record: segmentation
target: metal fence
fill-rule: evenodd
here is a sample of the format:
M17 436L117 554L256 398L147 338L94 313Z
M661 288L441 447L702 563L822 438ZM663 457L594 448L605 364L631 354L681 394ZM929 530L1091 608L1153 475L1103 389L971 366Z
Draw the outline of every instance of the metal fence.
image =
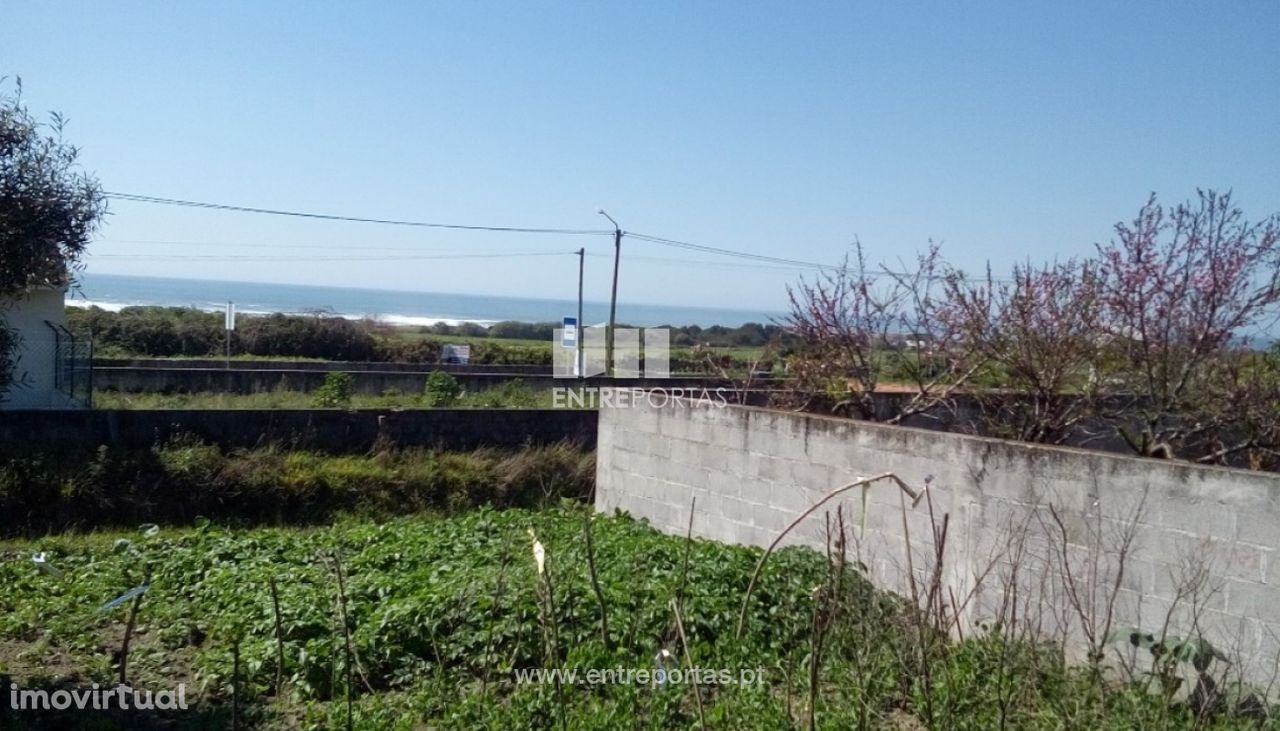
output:
M54 333L54 387L74 402L87 408L92 407L93 380L92 369L93 343L89 335L77 335L63 327L49 324Z

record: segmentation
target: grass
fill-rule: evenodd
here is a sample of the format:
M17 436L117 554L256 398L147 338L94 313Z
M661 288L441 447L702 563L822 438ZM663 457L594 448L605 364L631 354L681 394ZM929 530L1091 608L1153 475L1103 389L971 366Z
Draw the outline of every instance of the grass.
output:
M430 341L442 344L468 344L474 346L484 345L540 355L536 362L547 362L551 355L552 343L540 340L478 336L457 336L415 332L405 328L390 334L379 334L383 339L410 342ZM179 355L156 358L129 352L114 346L106 346L98 349L95 356L103 358L137 358L181 361L186 360L222 360L219 354L202 355ZM711 346L703 351L716 356L728 356L740 363L751 363L758 359L765 350L763 346ZM324 362L324 359L298 356L268 356L233 353L231 360L252 362L305 361ZM695 358L693 348L676 346L671 348L672 358L687 359Z
M531 348L550 350L552 343L542 340L480 336L444 335L440 334L416 332L408 328L401 328L390 334L384 334L383 337L403 339L410 341L431 341L443 344L466 344L473 345L488 344L508 347Z
M734 635L739 606L760 550L666 536L623 516L591 518L581 506L567 504L544 510L477 510L449 519L402 518L387 522L341 521L325 528L232 530L209 525L0 542L0 678L25 688L114 683L127 609L101 610L102 605L150 574L129 658L129 681L139 688L169 688L185 682L196 709L165 727L229 728L234 686L241 727L318 729L351 727L361 729L472 728L754 728L850 728L1230 728L1238 721L1224 714L1197 723L1185 706L1135 686L1068 667L1054 648L1004 641L997 632L956 642L922 635L904 601L874 590L851 565L837 572L818 552L793 546L775 553L756 586L741 637ZM763 683L740 684L691 684L642 682L591 684L516 683L516 670L547 667L651 670L664 649L681 665L722 670L735 679L743 668L763 672ZM13 714L3 728L67 728L70 719ZM538 574L530 549L530 530L545 548L547 575ZM100 716L98 728L140 728L138 719ZM57 574L40 572L29 556L42 551ZM270 585L279 585L279 649ZM594 542L589 556L583 528L589 518ZM600 630L600 596L610 631ZM598 565L598 596L588 566Z
M414 332L406 329L402 332L396 332L392 337L410 340L429 340L444 344L448 343L477 345L482 344L490 344L508 347L531 348L550 351L553 344L543 340L538 340L476 336L456 336ZM703 351L720 356L726 355L743 362L751 362L759 358L765 350L764 346L708 346ZM672 357L689 358L695 357L693 349L686 346L672 346L671 351Z

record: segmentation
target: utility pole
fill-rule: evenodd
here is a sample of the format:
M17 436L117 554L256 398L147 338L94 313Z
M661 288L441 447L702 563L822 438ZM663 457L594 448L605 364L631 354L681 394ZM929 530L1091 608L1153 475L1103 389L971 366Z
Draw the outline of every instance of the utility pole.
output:
M606 342L606 360L607 374L611 376L614 374L614 337L616 322L617 289L621 241L623 236L623 232L615 220L603 209L599 209L598 213L608 219L614 226L614 235L615 251L609 321Z
M232 333L235 328L235 308L233 302L228 301L226 306L225 323L226 368L230 370L231 342Z
M577 375L580 380L585 377L584 347L583 340L585 333L585 324L583 318L583 293L585 246L577 251L579 258L578 303L577 312L577 331L575 335Z

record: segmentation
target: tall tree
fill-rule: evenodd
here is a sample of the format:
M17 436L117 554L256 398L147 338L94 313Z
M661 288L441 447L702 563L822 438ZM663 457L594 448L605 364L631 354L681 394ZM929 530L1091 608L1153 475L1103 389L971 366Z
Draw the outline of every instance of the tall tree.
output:
M19 79L12 94L0 91L0 303L10 301L32 287L68 285L80 265L80 257L106 213L106 201L97 179L79 166L79 149L63 140L64 119L55 113L44 123L31 114L22 100L22 87ZM0 396L10 388L18 335L4 324L0 310Z

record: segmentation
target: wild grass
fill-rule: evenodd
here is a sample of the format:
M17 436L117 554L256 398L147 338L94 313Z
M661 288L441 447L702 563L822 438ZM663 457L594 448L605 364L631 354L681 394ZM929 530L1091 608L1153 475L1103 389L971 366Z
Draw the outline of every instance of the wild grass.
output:
M273 447L228 452L191 438L177 438L148 450L121 450L104 447L88 454L0 457L0 535L28 534L156 522L188 523L200 516L243 525L321 523L345 513L374 517L459 511L482 505L534 507L566 497L583 498L594 483L594 455L567 443L510 451L483 449L467 453L425 449L397 449L359 455L338 455Z
M317 407L314 392L280 389L247 394L216 392L170 393L129 393L99 390L94 392L93 405L100 409L305 409ZM452 408L552 408L552 392L548 389L537 389L517 379L493 388L460 393L457 398L446 404L438 403L425 393L405 393L393 390L378 394L352 393L344 404L331 406L335 408L374 409L447 407Z

